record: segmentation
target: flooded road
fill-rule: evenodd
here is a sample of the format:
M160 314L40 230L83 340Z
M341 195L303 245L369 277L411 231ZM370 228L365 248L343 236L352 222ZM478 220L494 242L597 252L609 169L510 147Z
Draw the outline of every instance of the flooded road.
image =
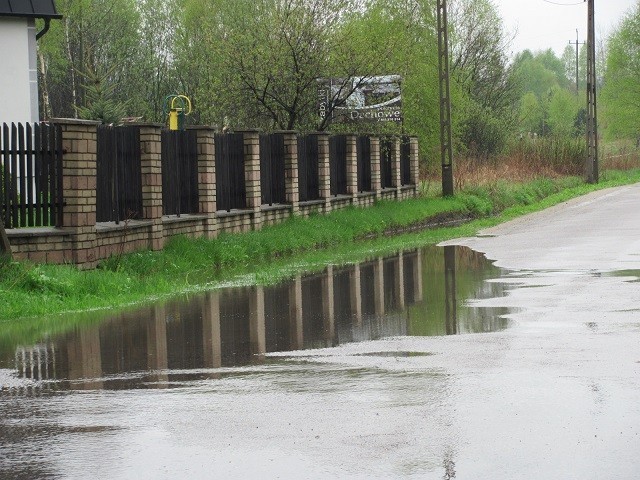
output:
M357 266L329 267L320 274L301 276L277 286L226 289L119 314L59 336L45 337L35 344L0 342L0 478L12 479L207 479L211 478L362 479L640 479L640 250L626 248L610 269L592 269L587 262L565 265L560 253L553 264L537 270L527 267L526 250L532 264L544 258L534 245L546 242L534 236L550 234L532 220L524 227L509 225L482 238L461 241L487 252L508 270L493 266L483 255L464 247L429 248L371 260ZM518 239L504 237L529 227L527 248L519 250ZM611 224L602 225L611 235L625 236ZM620 228L635 232L618 213ZM566 238L562 250L571 251L572 239Z

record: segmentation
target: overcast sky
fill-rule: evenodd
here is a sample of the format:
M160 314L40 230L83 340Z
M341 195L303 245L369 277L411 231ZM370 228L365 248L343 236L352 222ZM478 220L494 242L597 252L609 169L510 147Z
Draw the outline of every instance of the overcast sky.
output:
M514 53L527 49L534 51L552 48L560 56L570 41L575 42L577 28L580 42L586 39L587 29L587 3L581 0L493 0L499 10L508 31L518 31L511 48ZM636 0L595 0L596 37L607 36L620 21L626 12L635 5Z

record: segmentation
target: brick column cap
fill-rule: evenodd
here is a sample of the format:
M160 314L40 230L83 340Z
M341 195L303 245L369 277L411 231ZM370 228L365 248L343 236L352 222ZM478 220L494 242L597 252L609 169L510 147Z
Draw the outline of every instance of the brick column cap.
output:
M310 132L306 133L309 135L322 136L330 136L330 134L329 132L319 131L315 131L314 132Z
M166 126L166 125L162 123L148 122L127 122L129 123L125 123L121 126L133 126L138 127L157 128L161 128Z
M263 132L259 129L242 129L240 130L235 130L229 133L253 134L258 134Z
M99 125L103 122L92 120L75 119L69 118L51 118L48 123L52 123L64 125L79 125L92 126Z
M298 134L298 131L296 130L276 130L270 133L277 134Z
M187 126L186 129L189 130L196 130L211 131L215 131L218 129L214 126L210 125L195 125L191 126Z

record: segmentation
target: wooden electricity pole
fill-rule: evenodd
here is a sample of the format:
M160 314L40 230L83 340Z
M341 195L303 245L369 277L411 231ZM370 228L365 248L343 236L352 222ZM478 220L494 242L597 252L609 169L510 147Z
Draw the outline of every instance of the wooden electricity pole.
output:
M446 0L437 0L438 53L439 61L439 84L440 106L440 132L441 154L442 176L442 188L443 196L450 196L454 194L453 175L452 146L451 117L450 83L449 72L449 55Z
M588 25L587 48L587 121L586 128L587 156L585 168L586 180L589 183L594 184L599 182L598 153L597 109L596 86L597 79L596 74L595 43L594 0L584 0L588 2Z

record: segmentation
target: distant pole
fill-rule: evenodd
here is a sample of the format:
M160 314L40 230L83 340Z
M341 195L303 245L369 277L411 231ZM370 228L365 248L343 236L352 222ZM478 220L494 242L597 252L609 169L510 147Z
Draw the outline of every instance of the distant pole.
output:
M450 196L454 194L453 175L452 146L451 117L450 83L449 74L449 55L446 0L437 0L438 47L439 56L439 84L440 106L440 132L441 154L442 176L442 188L443 196Z
M579 87L579 45L585 44L586 42L579 43L579 36L578 29L576 29L576 39L575 43L576 53L576 95L578 95L580 90ZM569 41L569 44L571 45L575 44L571 41Z
M588 24L587 47L587 129L586 133L587 147L587 156L585 170L587 183L595 184L599 182L598 153L597 114L597 108L596 85L597 80L596 73L595 50L595 23L594 0L584 0L588 2Z

